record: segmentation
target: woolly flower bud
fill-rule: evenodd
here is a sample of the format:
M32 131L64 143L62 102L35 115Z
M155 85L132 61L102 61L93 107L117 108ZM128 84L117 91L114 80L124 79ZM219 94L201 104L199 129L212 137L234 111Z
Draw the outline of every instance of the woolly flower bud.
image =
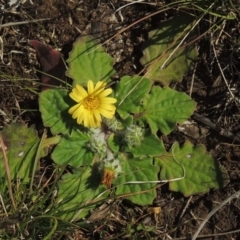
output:
M112 130L115 131L122 130L123 128L122 123L119 121L114 117L112 119L104 118L103 120L107 127Z
M89 132L90 138L89 148L94 152L98 153L100 156L104 157L106 154L107 144L106 146L105 133L99 128L91 128Z
M144 133L144 129L136 125L132 125L129 127L127 127L125 134L125 140L131 148L131 146L133 146L140 145L142 140L143 140L144 136L143 137Z

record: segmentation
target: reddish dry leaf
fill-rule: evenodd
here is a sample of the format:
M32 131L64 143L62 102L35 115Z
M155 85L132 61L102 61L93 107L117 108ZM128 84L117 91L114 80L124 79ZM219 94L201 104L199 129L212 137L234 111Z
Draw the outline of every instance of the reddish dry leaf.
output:
M53 88L60 85L61 81L57 80L59 79L63 80L65 75L66 68L64 63L59 52L55 50L50 46L42 43L36 40L29 40L29 44L36 50L38 58L41 64L42 70L42 72L46 73L48 75L42 74L41 80L43 84L42 87L42 91L51 88Z

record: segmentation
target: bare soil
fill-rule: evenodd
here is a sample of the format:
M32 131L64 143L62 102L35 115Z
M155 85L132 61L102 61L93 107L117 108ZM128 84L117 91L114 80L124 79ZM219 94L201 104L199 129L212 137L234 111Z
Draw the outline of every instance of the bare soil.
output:
M192 71L185 76L181 83L172 84L171 87L189 94L198 104L196 112L208 119L214 126L207 124L195 115L189 120L191 124L182 132L177 126L175 131L168 136L163 138L168 147L175 141L182 143L188 140L195 144L204 144L211 153L227 170L230 176L230 183L223 189L187 198L178 193L170 192L167 185L158 186L158 196L153 206L161 206L161 211L155 219L153 214L149 214L147 208L134 205L127 201L116 201L114 205L110 207L107 215L100 221L96 221L83 229L79 228L71 235L72 239L147 239L141 232L133 238L126 234L128 224L136 225L142 223L146 226L156 226L155 230L149 233L148 239L191 239L197 228L202 221L212 209L235 192L240 190L240 149L238 140L240 128L239 122L240 116L240 78L239 74L240 60L239 40L240 25L238 20L228 21L218 29L213 32L208 32L197 41L199 56ZM114 1L41 0L37 1L25 0L15 8L8 5L8 1L0 1L2 24L48 18L48 20L1 28L0 43L3 49L0 67L0 127L14 120L36 125L37 129L41 130L41 119L38 109L38 95L32 91L40 92L39 84L41 75L37 70L41 69L34 50L28 43L28 40L36 40L51 45L62 53L65 61L73 43L79 36L91 34L101 42L111 56L115 59L116 79L120 76L136 74L143 69L139 63L141 55L141 46L146 39L148 31L155 28L160 21L175 15L176 9L160 13L141 21L137 21L152 13L156 12L166 2L149 0L144 3L132 4L115 13L118 8L130 2L113 0ZM235 199L218 211L205 226L201 233L202 239L240 239L240 233L226 233L240 229L240 199ZM199 36L207 30L211 24L207 21L200 23ZM121 30L120 34L106 43L104 42ZM220 70L224 69L225 81Z

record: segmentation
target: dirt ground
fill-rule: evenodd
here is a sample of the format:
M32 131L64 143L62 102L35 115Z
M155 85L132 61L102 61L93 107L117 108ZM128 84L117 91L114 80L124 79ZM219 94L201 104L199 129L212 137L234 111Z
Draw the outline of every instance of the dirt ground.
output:
M177 127L175 131L168 136L162 138L168 147L175 141L182 143L187 140L195 144L204 144L211 153L228 171L230 178L230 183L223 189L187 198L180 194L169 191L167 185L159 186L157 199L153 204L161 207L161 212L156 219L151 215L147 214L147 208L134 205L127 201L119 202L113 207L109 216L99 222L91 223L87 229L80 229L71 235L72 239L132 239L131 237L121 234L129 222L142 223L146 226L156 226L155 230L149 234L149 239L190 239L202 221L212 209L235 192L240 190L240 127L239 123L240 115L240 47L238 42L240 30L240 25L238 20L225 22L221 27L212 32L208 32L197 41L199 56L192 71L187 74L181 82L170 86L189 95L197 102L197 115L193 115L189 120L191 124L185 127L184 133ZM148 31L155 28L159 22L172 16L177 10L173 9L166 12L157 14L142 21L136 22L149 14L153 13L166 3L162 1L148 1L144 3L132 4L115 13L117 9L130 2L125 1L69 0L27 0L10 7L7 0L0 2L1 11L1 24L39 19L48 19L35 23L31 23L1 28L0 43L1 47L0 80L0 128L14 120L36 125L39 130L41 125L40 115L38 109L37 95L34 91L39 92L39 80L41 75L37 70L41 68L36 56L35 50L28 44L28 40L36 40L50 45L59 50L66 61L73 43L77 37L87 34L91 34L103 43L119 31L124 30L109 42L104 45L108 52L115 60L114 68L118 74L115 78L125 75L133 75L142 70L139 60L141 56L141 46L146 39ZM221 209L210 219L201 232L202 239L240 239L240 232L230 232L240 229L240 199L235 199ZM199 28L199 36L209 28L209 21L204 21ZM103 238L99 234L99 228L107 234ZM140 233L137 239L147 239ZM224 69L224 80L220 68ZM229 233L221 235L215 236L220 233ZM136 23L130 28L131 23ZM206 117L205 121L200 116Z

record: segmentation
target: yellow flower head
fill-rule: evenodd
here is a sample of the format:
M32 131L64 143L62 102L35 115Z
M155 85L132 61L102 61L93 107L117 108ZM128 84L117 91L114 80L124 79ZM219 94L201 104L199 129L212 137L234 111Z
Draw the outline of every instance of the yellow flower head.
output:
M95 87L93 81L89 80L87 85L88 91L85 90L82 86L77 84L72 90L72 91L69 95L77 104L70 108L68 112L71 114L73 119L77 119L77 124L82 124L86 127L100 127L102 120L102 116L110 119L114 116L116 108L113 104L117 102L116 98L106 97L112 93L112 89L110 88L105 89L106 83L101 81L97 82Z

